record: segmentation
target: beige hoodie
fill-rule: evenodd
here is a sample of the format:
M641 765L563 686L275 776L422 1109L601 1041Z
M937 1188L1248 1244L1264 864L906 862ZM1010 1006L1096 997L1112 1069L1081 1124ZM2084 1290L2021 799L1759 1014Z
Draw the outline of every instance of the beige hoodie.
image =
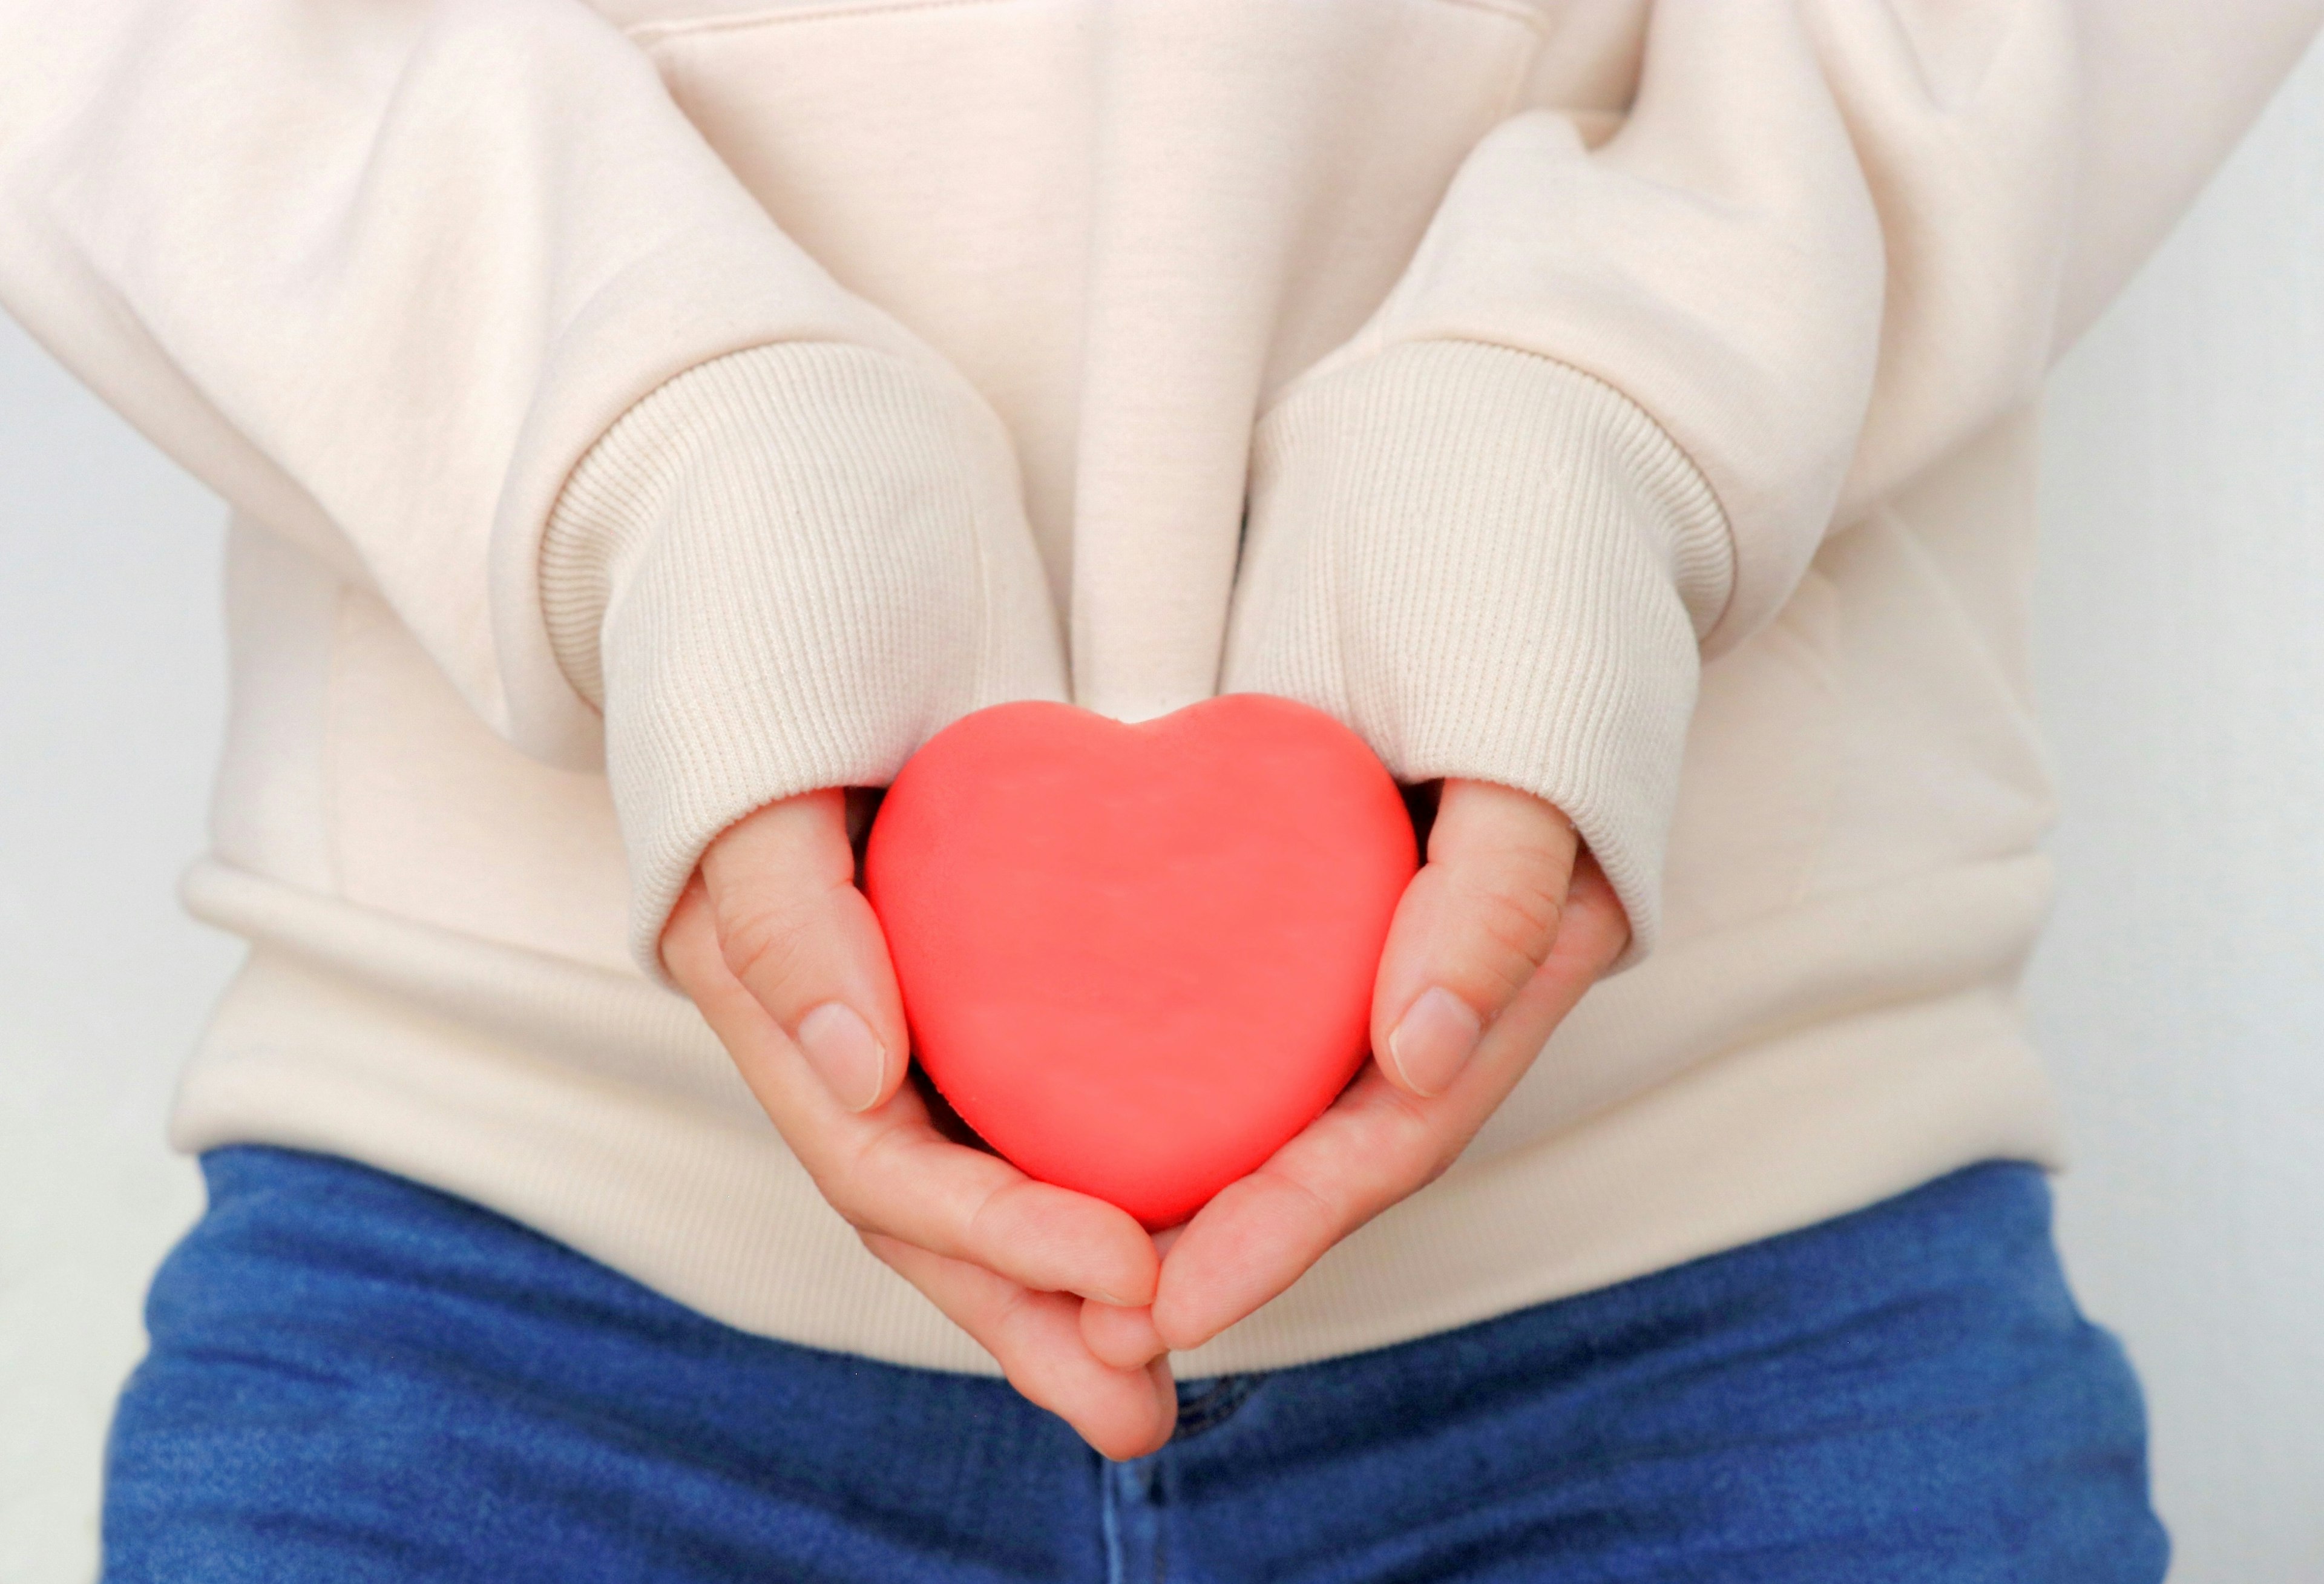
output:
M932 731L974 706L1040 695L1141 719L1227 688L1287 693L1345 719L1407 780L1456 773L1522 786L1571 813L1629 909L1637 942L1451 1174L1346 1241L1285 1297L1176 1365L1182 1376L1283 1365L1452 1327L1842 1212L1978 1157L2057 1158L2047 1088L2022 1033L2015 983L2044 909L2050 793L2029 711L2023 634L2039 382L2219 160L2313 31L2315 0L0 0L0 301L230 505L234 708L208 856L187 878L188 905L254 944L182 1085L174 1137L189 1150L248 1139L334 1151L473 1197L737 1327L908 1363L988 1371L982 1354L862 1249L784 1151L689 1005L650 979L653 937L706 842L759 803L819 785L882 783Z

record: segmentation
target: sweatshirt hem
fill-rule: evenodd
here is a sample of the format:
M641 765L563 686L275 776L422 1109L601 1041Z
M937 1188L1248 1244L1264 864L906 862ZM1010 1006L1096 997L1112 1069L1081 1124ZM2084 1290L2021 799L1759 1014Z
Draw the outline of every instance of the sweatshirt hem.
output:
M259 939L181 1083L171 1138L185 1152L253 1142L336 1154L466 1198L526 1225L716 1321L758 1335L911 1367L993 1376L994 1363L862 1246L784 1148L690 1007L641 980L389 920L211 862L189 876L187 897L196 913ZM1984 983L1853 1013L1721 1053L1574 1122L1471 1158L1339 1246L1281 1300L1174 1364L1184 1377L1283 1368L1391 1345L1609 1285L1845 1213L1982 1158L2061 1162L2050 1091L2006 985ZM601 1047L637 1041L658 1049L655 1062L576 1049L530 1020L534 999L596 1030ZM414 993L441 981L426 962L402 985L374 968L413 948L466 964L451 998ZM497 1022L478 1010L495 996L516 999Z

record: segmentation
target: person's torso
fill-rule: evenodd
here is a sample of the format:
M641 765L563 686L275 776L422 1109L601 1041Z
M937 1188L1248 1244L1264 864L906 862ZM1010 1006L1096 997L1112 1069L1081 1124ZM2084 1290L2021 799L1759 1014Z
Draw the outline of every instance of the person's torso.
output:
M1236 564L1251 432L1273 394L1351 336L1392 289L1467 150L1523 107L1572 113L1593 143L1617 127L1636 78L1644 3L1519 0L602 0L658 66L677 101L777 222L847 286L920 334L984 393L1019 451L1027 510L1071 637L1075 699L1108 714L1148 714L1212 692ZM2013 1053L2015 979L2047 904L2037 841L2052 809L2023 654L2035 426L2029 412L1997 427L1833 537L1776 621L1705 669L1670 849L1665 944L1645 964L1596 989L1473 1147L1464 1166L1554 1155L1558 1141L1629 1108L1626 1137L1677 1138L1696 1124L1653 1120L1674 1084L1713 1082L1722 1055L1821 1038L1798 1072L1821 1085L1877 1082L1836 1073L1921 1073L1917 1100L1868 1093L1829 1114L1870 1153L1837 1177L1802 1179L1798 1204L1893 1190L1979 1150L2041 1156L2051 1146L2038 1086ZM188 883L196 908L261 943L260 963L317 963L416 1040L498 1051L570 1100L575 1083L616 1086L771 1147L748 1099L688 1010L637 974L624 946L625 877L604 777L526 759L477 720L379 598L244 522L235 531L231 582L235 710L217 799L215 856ZM330 1128L255 1079L190 1079L180 1134L350 1147L368 1123L356 1109ZM364 1157L466 1189L624 1266L611 1212L556 1208L466 1155L407 1143ZM282 1009L313 987L231 999L205 1060L213 1074L286 1034ZM691 1266L665 1285L737 1322L798 1336ZM1471 1294L1428 1315L1486 1312L1501 1299ZM586 1026L564 1018L559 1000L613 1008ZM408 1044L380 1072L420 1073Z

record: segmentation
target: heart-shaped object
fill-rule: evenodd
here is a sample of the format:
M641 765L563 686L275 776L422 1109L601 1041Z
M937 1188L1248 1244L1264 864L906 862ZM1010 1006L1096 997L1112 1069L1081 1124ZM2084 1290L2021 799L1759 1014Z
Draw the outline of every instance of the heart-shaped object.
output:
M1028 701L973 712L936 734L902 769L878 813L868 840L865 888L888 938L918 1061L952 1106L993 1147L1032 1176L1115 1202L1153 1229L1184 1221L1222 1187L1256 1167L1324 1109L1366 1060L1372 987L1392 912L1418 864L1414 831L1397 786L1362 740L1323 713L1279 697L1237 693L1132 725L1065 705Z

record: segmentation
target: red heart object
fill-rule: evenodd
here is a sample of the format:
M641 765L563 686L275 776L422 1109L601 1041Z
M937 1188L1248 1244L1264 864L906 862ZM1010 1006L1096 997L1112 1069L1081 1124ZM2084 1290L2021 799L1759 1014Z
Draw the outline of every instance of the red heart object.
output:
M1222 1186L1255 1169L1329 1104L1367 1059L1370 994L1393 910L1418 865L1414 831L1397 786L1362 740L1323 713L1279 697L1236 693L1133 725L1061 704L1026 701L973 712L936 734L904 765L874 820L866 853L866 890L887 935L918 1062L958 1114L1000 1153L1034 1177L1110 1201L1156 1229L1186 1220Z

